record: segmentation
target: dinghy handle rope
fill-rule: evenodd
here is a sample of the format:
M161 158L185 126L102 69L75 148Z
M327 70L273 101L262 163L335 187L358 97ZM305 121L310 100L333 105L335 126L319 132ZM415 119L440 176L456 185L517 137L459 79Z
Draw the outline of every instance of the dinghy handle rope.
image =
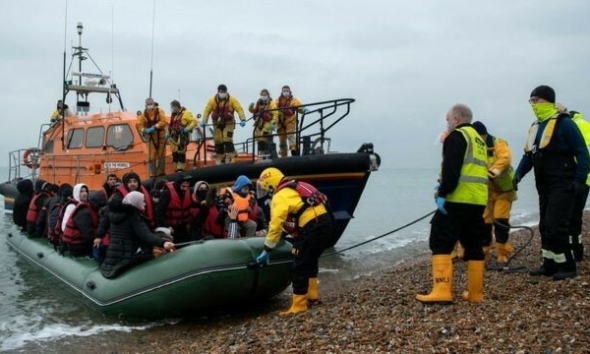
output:
M428 217L436 212L436 210L423 216L404 225L400 227L383 234L370 239L349 247L330 253L322 255L321 258L327 257L342 253L361 246L379 239L397 232L417 223Z
M530 234L530 236L528 240L510 256L508 258L507 262L504 266L506 269L514 258L515 258L531 243L534 236L534 232L532 228L528 226L520 226L518 225L514 226L510 226L502 223L494 219L493 222L497 225L504 228L513 229L526 229Z

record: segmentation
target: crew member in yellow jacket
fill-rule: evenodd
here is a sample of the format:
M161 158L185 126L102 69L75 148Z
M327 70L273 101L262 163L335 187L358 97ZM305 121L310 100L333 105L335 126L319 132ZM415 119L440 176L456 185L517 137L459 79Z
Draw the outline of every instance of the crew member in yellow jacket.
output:
M481 121L477 121L472 124L474 128L486 143L487 153L488 158L489 194L488 203L484 212L485 228L485 236L483 249L487 260L489 257L492 240L492 234L495 234L495 244L496 258L499 263L504 264L508 262L508 257L514 248L509 241L510 214L512 203L517 197L512 181L514 177L514 171L511 165L512 161L512 154L507 142L502 139L490 135L485 125Z
M256 103L251 103L248 110L253 114L254 118L255 131L254 132L255 138L258 143L258 154L260 155L269 154L269 145L272 141L271 133L276 130L276 126L278 115L277 106L273 101L267 88L260 91L260 97Z
M309 112L308 108L303 107L301 102L293 96L289 85L284 85L282 88L280 97L276 101L276 105L279 109L278 116L277 133L279 137L279 153L281 157L287 157L287 143L292 156L299 156L299 145L296 139L296 131L298 123L297 117L297 113L304 114Z
M585 182L586 183L574 197L574 203L571 215L569 230L570 240L574 257L577 263L583 260L584 248L582 241L582 220L585 207L589 192L590 180L590 172ZM568 113L573 121L578 127L583 137L585 144L590 152L590 122L584 119L581 113L567 109L562 103L556 103L556 107L560 113Z
M171 103L171 115L167 140L169 142L172 154L172 161L175 168L176 172L184 171L186 163L186 155L187 147L190 141L190 134L192 130L197 125L197 121L191 112L181 105L179 101L173 100Z
M145 102L145 110L142 112L138 112L137 127L140 132L147 136L148 140L148 150L149 158L148 162L149 178L165 175L165 155L166 133L167 121L165 112L157 106L152 98L148 98Z
M61 119L65 114L65 117L73 116L72 112L69 108L67 104L64 104L62 100L58 100L57 103L56 108L51 115L50 119L51 123L54 123Z
M244 127L246 123L246 118L242 107L236 98L228 94L226 85L222 84L218 86L218 91L216 95L210 98L203 113L203 119L200 126L205 129L208 122L209 115L211 115L214 130L215 158L218 164L226 163L226 157L233 163L237 154L233 142L233 138L235 127L235 123L234 112L237 112L240 120L240 126Z

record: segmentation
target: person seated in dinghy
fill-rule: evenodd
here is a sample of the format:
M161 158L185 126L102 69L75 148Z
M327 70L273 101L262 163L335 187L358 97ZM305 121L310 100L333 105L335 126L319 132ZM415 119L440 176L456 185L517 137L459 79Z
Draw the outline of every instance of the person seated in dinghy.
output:
M240 234L246 237L252 237L256 235L256 230L257 226L256 222L248 218L250 210L250 204L252 184L249 178L243 175L239 175L234 184L231 188L223 188L221 195L224 199L226 205L221 204L218 220L224 220L224 227L226 231L229 228L231 220L228 215L228 210L230 205L234 205L238 207L239 213L236 221L240 229Z
M110 234L111 242L107 250L106 256L100 268L103 276L109 279L115 278L125 271L134 266L141 263L154 258L153 251L154 246L163 248L167 251L174 251L176 248L175 244L153 234L148 227L149 222L146 218L144 213L145 205L145 198L143 194L136 191L131 191L124 198L121 205L116 207L110 206L109 216L110 224Z

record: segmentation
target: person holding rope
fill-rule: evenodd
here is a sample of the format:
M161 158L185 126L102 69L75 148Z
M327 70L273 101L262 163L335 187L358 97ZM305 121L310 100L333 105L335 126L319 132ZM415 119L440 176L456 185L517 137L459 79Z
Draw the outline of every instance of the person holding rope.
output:
M142 112L138 112L137 127L142 134L147 135L148 141L148 150L149 158L148 163L149 177L152 178L165 175L165 160L166 128L167 124L165 112L157 106L152 98L147 98L145 102L145 110Z
M541 250L543 262L540 267L529 272L531 276L548 276L558 281L577 276L577 269L569 239L569 223L574 200L584 190L589 170L589 153L581 133L568 114L558 112L555 103L556 94L552 87L542 85L537 87L531 92L529 102L536 118L529 130L524 149L524 153L516 171L513 183L517 185L532 168L534 170L536 187L539 197L539 229L541 236Z
M484 247L483 249L487 261L489 258L493 235L495 236L495 241L494 246L498 263L504 265L508 262L508 258L513 249L512 244L508 241L509 237L510 223L509 221L512 202L518 199L512 183L514 175L514 171L511 165L512 161L512 153L506 141L489 134L485 125L479 121L473 122L473 127L486 143L488 162L488 174L490 181L488 186L489 192L489 196L488 203L484 211L485 231Z
M431 228L429 243L432 254L432 271L433 287L431 292L425 295L419 294L414 298L424 304L437 303L449 303L453 301L452 292L453 267L451 253L457 241L461 241L466 253L464 257L467 262L467 290L464 294L464 299L471 302L483 302L483 279L485 264L483 249L484 229L483 213L488 201L488 187L487 154L485 143L470 123L473 115L470 108L462 104L455 104L448 112L446 117L449 133L443 143L442 166L440 174L440 184L435 195L437 209L431 221Z

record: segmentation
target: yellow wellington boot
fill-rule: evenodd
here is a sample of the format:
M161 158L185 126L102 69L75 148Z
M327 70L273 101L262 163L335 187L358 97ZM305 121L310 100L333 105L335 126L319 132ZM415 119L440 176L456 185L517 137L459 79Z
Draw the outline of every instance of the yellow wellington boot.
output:
M307 311L308 307L307 302L307 294L303 295L299 295L293 294L291 307L286 311L278 313L282 316L294 314L302 312Z
M485 262L489 261L490 257L491 250L491 246L483 246L483 250L485 258Z
M467 276L468 280L468 290L462 293L462 299L467 301L474 302L483 302L483 278L485 266L485 261L468 261L468 272Z
M309 280L309 284L307 297L308 301L312 304L321 303L319 299L318 284L318 279L316 278L310 278Z
M417 294L415 298L419 301L424 303L451 302L453 301L452 296L452 274L453 270L452 265L452 260L450 255L432 255L432 267L433 289L428 295Z
M513 251L513 249L512 245L508 242L507 242L503 244L501 243L495 243L496 255L498 263L505 264L508 262L508 258L509 254Z

